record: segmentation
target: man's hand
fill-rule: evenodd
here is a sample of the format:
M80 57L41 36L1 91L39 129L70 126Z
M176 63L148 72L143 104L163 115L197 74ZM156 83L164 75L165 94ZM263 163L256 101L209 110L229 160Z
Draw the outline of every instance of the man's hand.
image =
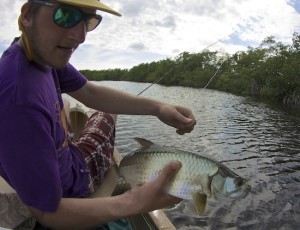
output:
M135 214L148 212L166 207L172 205L176 204L182 201L182 199L172 196L166 193L165 188L168 183L173 176L177 173L181 166L180 162L176 161L172 161L164 167L162 171L157 179L151 182L149 182L139 187L135 187L126 194L128 197L128 201L135 206L134 211Z
M160 109L157 115L158 118L164 123L177 129L176 132L181 135L186 134L184 133L189 133L193 130L196 123L195 117L194 116L191 110L183 107L170 105L168 104L161 104Z

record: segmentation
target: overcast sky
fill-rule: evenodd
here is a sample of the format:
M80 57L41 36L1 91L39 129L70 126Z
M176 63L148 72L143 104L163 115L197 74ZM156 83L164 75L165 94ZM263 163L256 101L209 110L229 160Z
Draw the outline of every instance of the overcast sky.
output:
M118 17L102 12L103 20L98 28L87 35L86 42L80 46L71 59L71 63L79 69L89 69L130 68L141 63L156 61L168 58L173 58L185 51L196 54L215 42L221 40L209 49L233 53L237 51L246 50L248 46L256 47L268 36L274 36L276 40L289 45L292 41L292 36L294 32L300 33L300 0L150 0L101 0L106 4L119 11L124 16ZM26 0L0 0L1 9L0 32L0 54L5 50L15 36L19 36L17 21L21 6Z

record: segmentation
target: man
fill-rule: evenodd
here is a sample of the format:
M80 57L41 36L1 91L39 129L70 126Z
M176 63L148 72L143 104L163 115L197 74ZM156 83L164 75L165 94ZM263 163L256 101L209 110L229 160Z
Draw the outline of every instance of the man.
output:
M85 41L86 33L96 28L101 21L102 17L96 14L96 9L117 15L121 15L109 7L96 0L30 0L22 6L19 21L19 26L22 33L4 53L0 61L0 174L17 192L20 197L40 223L52 229L85 229L124 217L157 209L179 202L181 200L165 193L163 188L170 178L180 167L180 162L174 161L166 165L157 179L142 186L134 188L125 194L113 197L86 199L79 199L91 193L96 185L100 183L106 171L109 167L109 162L112 155L114 136L114 119L109 114L123 114L152 115L156 116L163 122L177 129L177 133L182 134L192 131L196 122L192 112L188 109L163 103L149 99L132 95L105 87L98 86L86 80L69 62L70 57L77 47ZM91 118L81 136L75 143L68 139L66 122L61 93L67 93L90 108L104 112L96 112Z

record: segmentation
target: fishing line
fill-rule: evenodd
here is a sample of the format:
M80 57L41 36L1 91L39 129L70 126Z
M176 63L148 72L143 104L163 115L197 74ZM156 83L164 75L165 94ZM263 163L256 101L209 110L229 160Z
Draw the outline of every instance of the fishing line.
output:
M224 63L225 63L226 60L224 60L218 68L216 72L214 74L210 79L208 83L205 85L204 89L206 89L207 88L209 84L213 79L219 71Z
M153 83L152 83L136 95L138 96L145 92L147 90L155 84L157 84L163 79L172 71L174 71L177 67L178 69L178 65L176 65L172 68L170 68L170 70L166 72L163 76ZM200 51L200 53L219 42L226 38L231 36L231 35L236 32L234 32L224 37L219 39L213 43L209 45ZM216 72L205 87L204 87L205 89L218 72L225 61L224 61L217 70ZM186 59L182 64L183 64L190 59Z

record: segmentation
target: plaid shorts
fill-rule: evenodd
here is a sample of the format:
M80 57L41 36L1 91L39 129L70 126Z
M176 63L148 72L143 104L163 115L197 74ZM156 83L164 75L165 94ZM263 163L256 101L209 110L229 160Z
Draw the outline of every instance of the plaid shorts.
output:
M84 128L80 134L78 138L74 143L81 152L90 171L89 176L89 188L91 193L94 192L95 188L102 182L107 172L110 167L112 162L112 158L114 150L115 136L115 124L113 118L109 114L97 111L89 118Z

